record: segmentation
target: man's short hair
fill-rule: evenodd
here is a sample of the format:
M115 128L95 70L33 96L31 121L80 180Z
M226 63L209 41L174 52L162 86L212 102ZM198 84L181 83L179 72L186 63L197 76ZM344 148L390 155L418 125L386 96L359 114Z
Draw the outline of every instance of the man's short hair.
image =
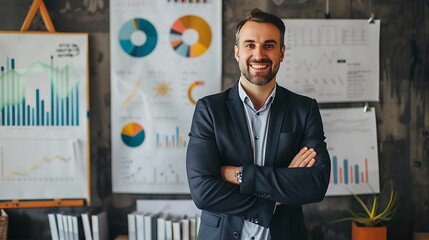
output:
M274 25L279 29L280 33L280 43L283 47L284 44L285 26L282 20L278 17L272 14L264 12L258 8L254 8L250 13L249 17L239 22L236 27L236 45L238 44L239 36L240 31L244 24L250 21L261 23L270 23Z

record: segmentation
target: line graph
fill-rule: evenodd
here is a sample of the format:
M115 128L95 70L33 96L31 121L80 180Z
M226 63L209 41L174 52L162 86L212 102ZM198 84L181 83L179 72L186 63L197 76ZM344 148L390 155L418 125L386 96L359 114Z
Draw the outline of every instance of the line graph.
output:
M57 155L54 156L45 156L38 160L37 160L32 164L31 165L24 168L23 169L15 170L9 173L6 173L6 178L17 176L25 177L31 175L31 173L45 165L46 165L53 162L54 161L61 161L65 163L69 162L71 158L63 156Z
M334 63L339 63L341 64L346 63L346 59L338 59L338 53L335 51L330 53L324 52L322 54L318 59L317 61L313 62L307 61L309 60L304 60L297 65L296 70L299 70L303 69L307 71L308 72L319 69L322 63L326 63L330 65Z
M73 141L59 139L55 140L45 139L32 140L26 139L0 139L0 162L1 166L0 177L0 181L16 182L23 181L37 182L44 181L54 181L71 180L75 178L78 170L78 165L76 162ZM27 151L22 151L22 149L27 149ZM48 146L43 145L48 143ZM36 184L35 188L39 187Z
M139 78L135 84L128 96L124 99L122 103L122 107L124 107L128 105L131 100L135 97L139 90L140 86L142 82Z
M148 185L154 192L162 192L169 188L171 193L171 187L175 186L177 191L181 192L186 184L186 173L184 168L180 167L184 160L177 157L173 154L167 160L167 158L160 161L151 161L151 163L147 163L137 159L129 159L122 161L121 174L122 180L128 184L131 189L134 185L137 189L142 184ZM152 156L147 158L153 158Z

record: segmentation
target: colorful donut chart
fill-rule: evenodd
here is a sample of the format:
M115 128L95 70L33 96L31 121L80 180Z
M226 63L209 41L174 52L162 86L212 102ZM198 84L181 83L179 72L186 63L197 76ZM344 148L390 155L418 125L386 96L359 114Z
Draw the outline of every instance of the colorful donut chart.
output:
M119 41L122 48L126 53L134 57L144 57L150 54L155 48L157 44L158 39L156 30L154 26L148 21L144 19L138 18L133 18L123 24L120 30L119 35ZM141 31L145 33L146 37L146 41L141 45L134 45L131 39L132 34L137 31Z
M180 18L174 22L171 28L170 33L170 43L174 50L180 55L184 57L190 58L197 57L203 54L207 51L210 46L212 39L212 35L210 27L207 22L203 19L197 16L191 15L187 15ZM195 44L191 45L185 43L182 36L187 29L194 29L198 34L198 40Z

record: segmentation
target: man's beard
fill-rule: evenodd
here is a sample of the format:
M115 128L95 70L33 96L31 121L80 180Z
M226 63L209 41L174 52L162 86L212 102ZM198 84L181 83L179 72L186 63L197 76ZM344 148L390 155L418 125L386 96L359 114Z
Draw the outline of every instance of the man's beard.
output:
M276 75L278 71L278 68L273 70L271 67L272 65L272 61L268 59L263 59L260 61L249 61L246 65L244 69L240 69L243 75L250 83L261 86L267 84L273 80ZM263 64L265 63L270 65L270 70L268 74L260 75L256 74L252 75L250 73L251 64Z

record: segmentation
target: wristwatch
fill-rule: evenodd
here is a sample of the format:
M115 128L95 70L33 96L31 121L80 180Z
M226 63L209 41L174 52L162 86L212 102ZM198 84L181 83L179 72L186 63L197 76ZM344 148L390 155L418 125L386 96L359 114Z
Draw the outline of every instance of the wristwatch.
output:
M241 185L242 181L242 175L243 167L244 165L240 167L238 171L235 171L235 175L237 182L239 182Z

